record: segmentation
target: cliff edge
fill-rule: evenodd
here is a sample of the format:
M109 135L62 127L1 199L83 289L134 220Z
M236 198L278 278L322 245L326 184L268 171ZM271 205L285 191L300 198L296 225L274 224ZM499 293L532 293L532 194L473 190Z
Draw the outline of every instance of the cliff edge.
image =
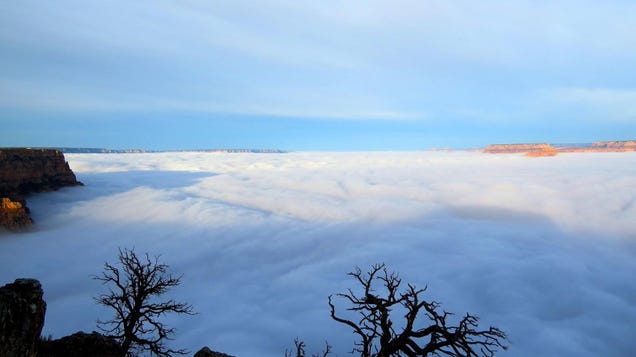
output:
M0 226L10 229L19 229L33 222L28 215L29 212L24 199L25 195L38 192L53 191L63 187L82 185L76 178L61 152L57 150L47 149L12 148L8 149L0 149Z

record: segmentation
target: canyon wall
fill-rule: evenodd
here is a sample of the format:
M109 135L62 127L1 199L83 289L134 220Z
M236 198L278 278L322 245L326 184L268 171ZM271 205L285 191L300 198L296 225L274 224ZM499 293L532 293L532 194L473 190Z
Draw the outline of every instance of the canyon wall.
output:
M566 148L559 150L562 152L631 152L636 151L636 141L630 140L626 141L610 141L596 142L592 144L588 147L578 148Z
M557 150L552 145L545 143L534 143L532 144L496 144L487 146L484 150L485 153L526 153L534 151L548 151Z
M636 151L636 141L632 140L626 141L612 141L596 142L592 144L586 145L567 147L561 147L557 148L547 143L521 144L496 144L487 146L482 152L495 154L508 153L524 153L525 156L534 157L554 156L561 153L606 152L629 152Z
M57 150L47 149L9 148L11 149L0 149L0 227L16 229L26 226L32 222L28 214L29 212L24 197L32 193L57 190L62 187L82 185L76 178L61 152Z

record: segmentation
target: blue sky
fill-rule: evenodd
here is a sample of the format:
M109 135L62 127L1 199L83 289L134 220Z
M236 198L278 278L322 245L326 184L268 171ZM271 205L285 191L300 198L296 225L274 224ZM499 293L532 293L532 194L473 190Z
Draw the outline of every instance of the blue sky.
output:
M636 138L636 2L620 0L604 1L451 1L447 0L349 1L103 1L60 1L5 1L0 3L0 146L81 146L119 148L171 149L241 147L298 150L414 150L435 147L473 147L498 142L582 142Z

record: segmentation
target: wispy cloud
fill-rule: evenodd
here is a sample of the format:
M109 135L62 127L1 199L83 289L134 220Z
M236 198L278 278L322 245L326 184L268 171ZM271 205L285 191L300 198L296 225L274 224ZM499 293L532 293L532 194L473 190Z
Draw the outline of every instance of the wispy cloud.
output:
M636 121L636 89L591 88L579 87L564 87L551 90L546 93L549 100L569 108L575 108L582 109L586 116L590 115L600 117L604 120L617 120Z
M0 113L14 117L37 110L49 117L64 117L69 110L87 121L86 140L101 138L90 132L92 117L112 124L112 130L124 133L115 145L136 146L134 135L125 136L128 129L123 121L108 121L108 115L132 118L143 112L153 112L144 119L173 123L187 117L207 117L230 141L242 143L226 118L228 113L256 117L309 118L307 130L319 119L326 119L326 128L339 120L356 121L342 137L353 137L367 129L372 135L360 135L360 148L370 148L385 131L429 135L419 141L446 140L481 142L506 140L510 137L592 142L601 131L607 139L633 130L632 69L636 57L636 25L632 18L636 5L629 1L569 0L547 2L486 0L477 2L465 0L331 1L312 2L279 0L251 1L119 1L100 3L71 0L53 3L27 0L0 3ZM13 125L5 135L32 146L32 138L47 136L42 130L29 137L19 125ZM275 120L266 121L262 136L280 133ZM324 129L324 146L343 147L327 140L338 140ZM575 128L560 117L587 118ZM72 130L73 123L60 121L60 132ZM158 137L152 147L160 147L166 141ZM546 139L548 124L556 136ZM188 147L187 138L175 146ZM379 121L391 121L382 128L377 125Z

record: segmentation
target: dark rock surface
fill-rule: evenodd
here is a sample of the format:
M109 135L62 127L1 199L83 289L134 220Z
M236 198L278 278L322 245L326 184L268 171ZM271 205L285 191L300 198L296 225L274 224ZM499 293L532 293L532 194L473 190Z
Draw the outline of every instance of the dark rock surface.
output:
M0 357L29 357L36 356L37 343L44 323L46 304L43 299L43 291L40 282L34 279L17 279L14 283L8 284L0 288Z
M0 199L2 199L0 207L0 226L10 229L18 229L28 225L33 221L28 216L28 210L25 203L24 196L32 193L57 190L61 187L83 185L77 180L60 150L17 148L15 149L0 149Z
M56 340L40 340L38 355L40 357L120 357L122 353L120 345L114 339L93 331L92 333L79 332Z
M230 355L218 352L213 351L209 348L207 346L202 348L194 354L194 357L235 357Z

